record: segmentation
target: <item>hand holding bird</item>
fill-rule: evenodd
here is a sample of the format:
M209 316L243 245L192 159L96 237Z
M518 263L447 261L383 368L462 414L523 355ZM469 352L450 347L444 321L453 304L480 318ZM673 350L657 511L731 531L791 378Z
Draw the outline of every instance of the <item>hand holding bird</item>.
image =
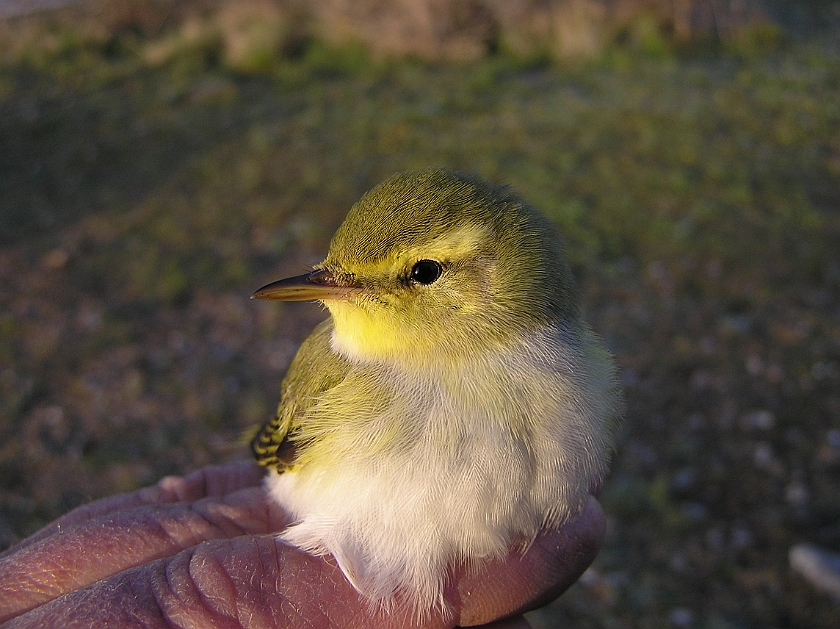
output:
M538 538L525 555L514 553L477 574L461 575L447 594L452 616L446 619L430 613L419 626L403 616L392 616L373 610L346 580L333 560L310 556L278 540L273 532L290 520L260 487L263 470L248 462L203 468L185 477L168 477L153 487L92 502L73 511L0 555L0 626L19 629L53 627L65 629L96 627L169 629L174 625L186 627L272 627L288 629L313 626L339 629L401 627L445 628L460 625L480 624L541 605L572 584L595 557L603 539L605 517L593 498L577 519Z

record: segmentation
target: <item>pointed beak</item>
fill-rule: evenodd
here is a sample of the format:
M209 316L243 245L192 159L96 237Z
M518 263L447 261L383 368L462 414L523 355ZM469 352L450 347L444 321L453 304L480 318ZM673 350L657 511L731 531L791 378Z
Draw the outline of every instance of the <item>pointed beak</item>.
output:
M341 300L351 299L362 293L362 286L346 278L324 269L319 269L307 274L279 280L268 284L254 292L251 298L270 300L293 301Z

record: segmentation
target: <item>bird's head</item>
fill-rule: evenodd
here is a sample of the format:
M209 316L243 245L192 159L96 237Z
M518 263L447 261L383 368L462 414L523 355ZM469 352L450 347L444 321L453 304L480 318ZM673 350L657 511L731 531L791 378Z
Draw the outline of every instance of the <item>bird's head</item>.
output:
M291 301L316 300L324 302L334 321L333 349L352 360L393 362L407 364L468 359L483 349L507 344L519 335L563 319L578 320L576 291L559 236L550 222L508 188L493 185L475 176L438 170L398 174L369 191L354 205L333 238L326 259L308 274L275 282L258 290L253 297Z

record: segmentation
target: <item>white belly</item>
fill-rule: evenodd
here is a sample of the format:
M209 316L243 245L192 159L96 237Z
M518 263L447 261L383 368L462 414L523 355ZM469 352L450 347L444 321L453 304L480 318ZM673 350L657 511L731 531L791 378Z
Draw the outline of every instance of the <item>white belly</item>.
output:
M546 356L553 346L542 337L537 350L512 352L475 362L461 375L468 386L453 393L431 378L419 385L416 374L406 381L398 417L383 417L381 423L404 425L411 439L396 439L393 446L366 455L362 435L358 450L337 460L313 462L293 472L269 474L266 483L270 494L291 514L294 523L281 534L282 539L312 553L333 555L352 584L371 600L386 606L402 591L419 611L443 606L442 593L451 564L505 554L513 543L530 541L543 526L563 523L582 506L591 487L604 472L609 454L613 398L603 390L612 386L612 373L587 370L581 356ZM470 385L476 381L493 384L485 391Z

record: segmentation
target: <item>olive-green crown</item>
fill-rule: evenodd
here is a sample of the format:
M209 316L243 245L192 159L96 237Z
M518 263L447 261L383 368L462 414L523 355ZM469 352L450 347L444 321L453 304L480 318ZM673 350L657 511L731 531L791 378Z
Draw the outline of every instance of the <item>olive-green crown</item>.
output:
M503 290L493 297L502 309L511 308L518 317L533 318L545 322L561 316L578 318L576 287L563 252L564 245L553 224L540 212L528 204L510 187L494 185L475 175L435 169L395 175L366 193L353 207L333 238L324 266L351 270L359 263L374 264L399 251L416 249L463 228L474 226L489 228L491 235L480 253L496 264L503 281Z

